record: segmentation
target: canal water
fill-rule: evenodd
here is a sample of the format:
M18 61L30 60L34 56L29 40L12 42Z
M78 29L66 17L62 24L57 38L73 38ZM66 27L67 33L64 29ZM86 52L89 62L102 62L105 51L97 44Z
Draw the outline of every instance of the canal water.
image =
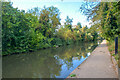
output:
M2 72L3 78L65 78L76 68L85 60L98 45L101 41L100 42L96 41L97 42L81 42L65 46L63 46L56 48L52 48L41 50L35 52L25 53L17 54L8 56L4 56L2 59L2 66L3 70Z

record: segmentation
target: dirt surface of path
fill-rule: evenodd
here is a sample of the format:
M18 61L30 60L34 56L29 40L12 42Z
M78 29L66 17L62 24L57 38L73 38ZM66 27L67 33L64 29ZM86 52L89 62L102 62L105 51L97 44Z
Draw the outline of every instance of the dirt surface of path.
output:
M80 65L71 73L70 74L70 75L73 74L77 75L73 78L118 78L118 77L115 71L112 63L110 54L108 50L108 48L106 44L106 40L102 40L104 41L97 47L96 48L86 60ZM69 76L68 76L69 79L71 77Z

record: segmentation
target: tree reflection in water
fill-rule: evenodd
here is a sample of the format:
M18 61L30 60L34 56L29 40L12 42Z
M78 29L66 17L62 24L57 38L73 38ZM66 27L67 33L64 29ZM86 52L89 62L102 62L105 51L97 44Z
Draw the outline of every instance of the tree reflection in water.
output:
M59 78L66 78L69 74L71 72L79 65L83 62L82 61L88 57L88 53L91 53L97 45L98 42L93 42L85 43L81 42L81 43L69 45L68 46L64 46L57 48L52 48L36 51L38 52L35 52L19 54L8 56L3 57L3 77L6 78Z

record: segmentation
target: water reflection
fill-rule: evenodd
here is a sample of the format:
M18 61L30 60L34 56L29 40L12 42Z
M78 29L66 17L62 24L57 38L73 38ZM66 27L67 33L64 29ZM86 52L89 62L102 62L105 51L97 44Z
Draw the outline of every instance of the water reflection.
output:
M65 78L79 65L86 59L95 48L98 44L97 43L99 42L91 42L87 43L77 43L72 45L64 46L57 48L51 48L43 50L38 50L40 51L30 53L22 54L13 55L9 56L3 57L3 78Z

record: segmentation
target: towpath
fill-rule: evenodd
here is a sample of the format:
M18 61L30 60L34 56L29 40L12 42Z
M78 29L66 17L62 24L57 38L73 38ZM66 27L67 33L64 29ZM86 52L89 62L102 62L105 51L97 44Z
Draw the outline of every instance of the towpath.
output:
M117 74L116 73L111 60L111 56L108 50L108 48L106 44L106 40L103 40L103 41L91 54L84 62L80 65L72 72L69 74L75 74L77 75L73 78L118 78ZM71 78L69 75L67 78Z

